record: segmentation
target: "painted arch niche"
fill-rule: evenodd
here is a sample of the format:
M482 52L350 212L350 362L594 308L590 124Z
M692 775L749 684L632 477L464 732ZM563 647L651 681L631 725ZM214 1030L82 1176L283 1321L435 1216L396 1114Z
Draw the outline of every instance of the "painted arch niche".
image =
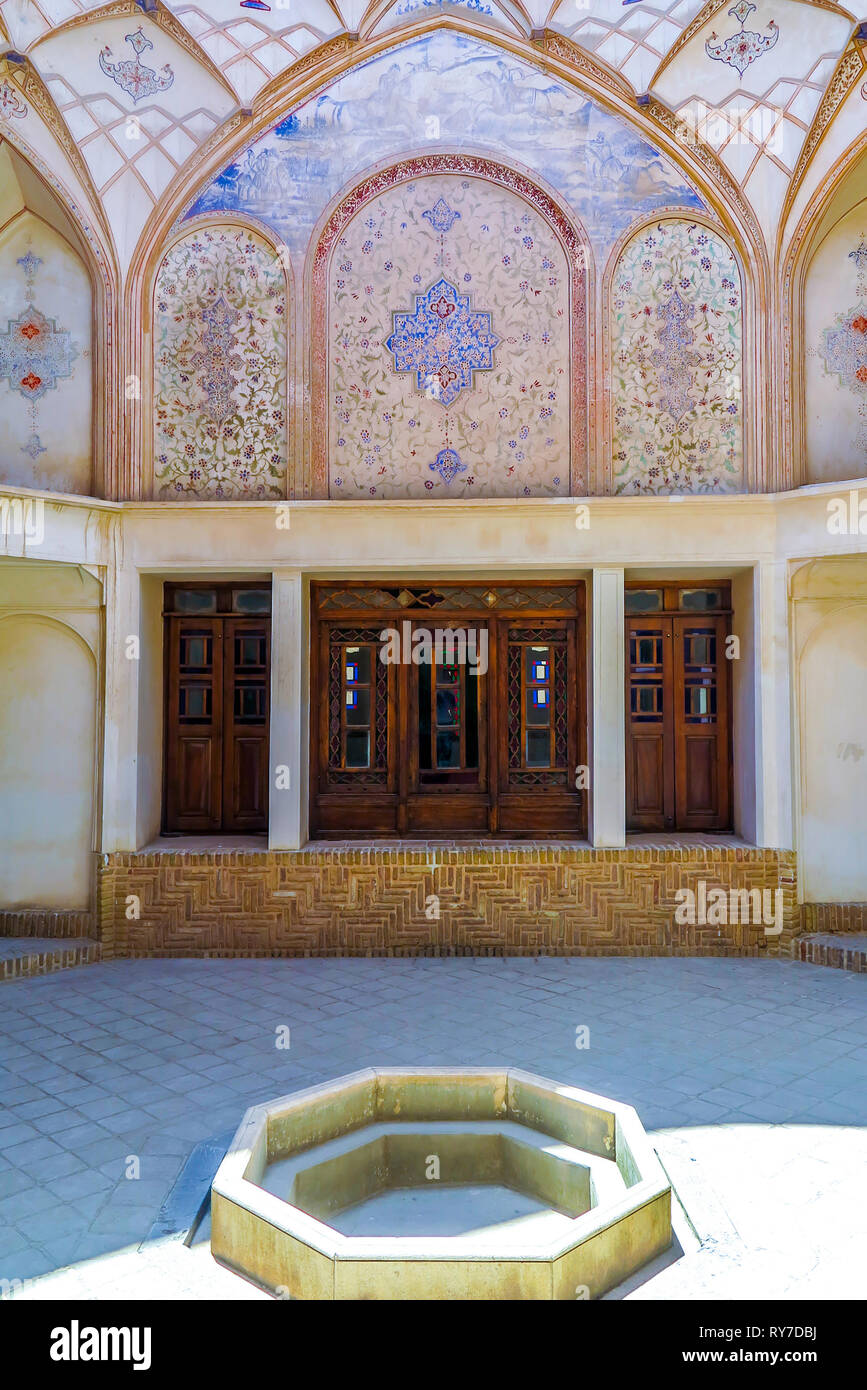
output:
M328 361L314 364L316 486L333 498L369 499L564 496L585 490L585 260L577 235L544 193L516 174L484 160L430 156L368 179L331 217L317 249L314 270L314 344L324 342Z
M77 236L66 213L26 162L8 145L0 142L0 439L0 484L86 495L92 492L92 286L87 267L72 245Z
M616 262L610 292L612 453L614 492L622 494L729 493L745 491L743 427L743 299L741 274L732 249L719 234L703 224L674 219L644 227L627 242Z
M805 350L807 482L814 483L861 478L867 475L867 199L857 204L831 228L818 246L808 268L805 297ZM862 186L867 174L867 163L859 170Z
M287 293L284 269L269 241L250 228L229 224L198 227L173 245L160 264L155 287L154 316L154 494L164 500L272 498L286 496Z

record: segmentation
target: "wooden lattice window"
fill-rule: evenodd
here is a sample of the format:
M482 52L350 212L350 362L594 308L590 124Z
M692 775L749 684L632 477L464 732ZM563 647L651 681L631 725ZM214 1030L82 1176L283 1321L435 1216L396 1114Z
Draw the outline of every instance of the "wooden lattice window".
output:
M385 783L387 775L388 724L388 668L379 660L380 646L378 632L370 629L334 628L329 633L328 746L328 782L335 785L354 782Z
M565 630L552 628L516 629L509 632L508 651L508 741L509 783L514 786L566 786L568 778L568 732L569 714L567 680L568 651Z

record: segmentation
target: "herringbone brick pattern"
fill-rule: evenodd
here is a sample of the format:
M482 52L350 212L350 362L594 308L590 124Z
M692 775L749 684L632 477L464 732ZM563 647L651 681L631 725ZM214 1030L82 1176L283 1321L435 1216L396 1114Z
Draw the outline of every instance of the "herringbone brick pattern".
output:
M297 852L125 853L105 856L100 875L100 936L106 956L272 955L670 955L787 954L800 929L794 853L729 847L718 848L598 850L566 847L485 848L368 850L319 848ZM699 889L700 880L710 889L782 890L782 934L766 935L762 924L680 925L675 921L678 888Z

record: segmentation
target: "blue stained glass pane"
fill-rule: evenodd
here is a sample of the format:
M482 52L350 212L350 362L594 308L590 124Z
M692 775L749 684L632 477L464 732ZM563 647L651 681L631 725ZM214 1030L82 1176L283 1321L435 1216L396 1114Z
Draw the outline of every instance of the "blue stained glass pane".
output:
M358 691L354 689L346 689L346 706L349 708L356 708L358 701Z
M346 679L347 683L357 682L359 677L358 674L359 668L357 663L348 663L346 666Z
M549 702L549 691L546 689L532 689L532 703L537 706L547 706Z
M548 671L548 662L540 662L533 665L533 680L543 682L547 682L549 678Z

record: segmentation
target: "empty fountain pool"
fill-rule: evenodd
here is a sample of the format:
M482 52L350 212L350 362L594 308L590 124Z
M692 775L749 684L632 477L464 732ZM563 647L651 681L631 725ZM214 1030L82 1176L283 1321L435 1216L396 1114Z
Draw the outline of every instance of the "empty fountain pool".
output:
M215 1257L267 1287L300 1298L567 1298L599 1296L670 1245L670 1187L633 1109L517 1070L369 1069L249 1110L216 1176L212 1191L212 1249Z

